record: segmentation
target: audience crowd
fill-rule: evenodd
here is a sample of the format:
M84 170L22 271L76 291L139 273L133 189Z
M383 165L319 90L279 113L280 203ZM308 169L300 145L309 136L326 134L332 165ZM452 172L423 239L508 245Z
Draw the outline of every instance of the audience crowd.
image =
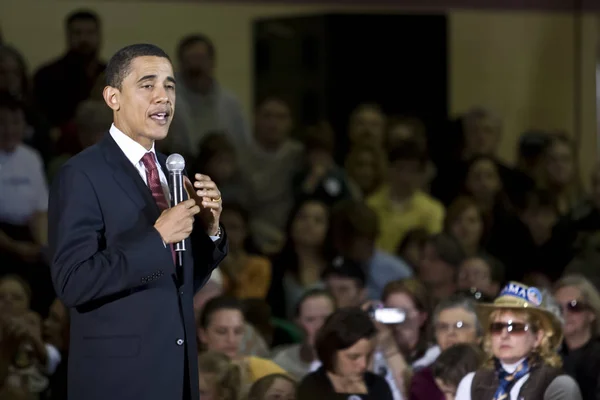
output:
M177 110L167 139L157 145L162 152L184 154L190 171L209 175L219 186L224 201L222 223L229 237L229 255L195 297L201 399L205 400L430 399L600 399L600 166L589 173L591 192L584 192L574 146L566 132L528 131L519 136L516 165L506 165L496 156L503 132L502 119L491 111L477 106L460 117L448 134L456 135L456 145L442 160L429 157L436 137L415 117L387 115L377 104L359 104L348 118L348 132L334 132L326 121L309 127L296 126L287 100L275 92L256 103L253 125L244 116L237 97L213 77L218 54L209 37L196 33L182 39L177 50ZM101 99L105 62L98 57L102 38L101 20L91 11L72 13L65 22L68 51L30 75L21 52L5 42L0 45L0 399L66 400L66 361L69 355L69 310L55 296L48 269L47 228L48 186L66 159L100 140L112 124L112 114ZM336 140L346 133L351 147L344 159L338 159Z

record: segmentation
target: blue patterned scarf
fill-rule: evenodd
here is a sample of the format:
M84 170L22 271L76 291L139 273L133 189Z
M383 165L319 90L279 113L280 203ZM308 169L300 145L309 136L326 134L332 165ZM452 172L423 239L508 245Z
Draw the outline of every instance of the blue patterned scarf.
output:
M510 398L510 391L513 386L519 379L525 375L530 372L530 367L528 359L525 359L516 369L514 372L509 374L502 366L500 362L496 359L496 372L499 380L499 384L498 388L495 393L493 400L506 400Z

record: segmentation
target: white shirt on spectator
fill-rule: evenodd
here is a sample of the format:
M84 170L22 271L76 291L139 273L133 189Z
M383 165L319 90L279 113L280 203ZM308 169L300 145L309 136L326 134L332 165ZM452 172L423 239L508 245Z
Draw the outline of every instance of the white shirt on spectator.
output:
M23 226L28 224L32 216L37 212L47 212L48 206L48 189L45 177L43 163L39 153L32 148L24 144L20 144L13 152L9 153L0 150L0 221L9 224Z

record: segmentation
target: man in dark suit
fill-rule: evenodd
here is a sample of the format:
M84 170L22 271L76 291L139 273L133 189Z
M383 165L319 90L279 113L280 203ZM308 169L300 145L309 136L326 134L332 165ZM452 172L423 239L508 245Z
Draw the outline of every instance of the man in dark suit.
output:
M208 176L196 174L194 184L184 179L189 199L172 208L168 206L169 193L165 170L165 156L155 153L154 142L166 138L175 105L175 81L171 63L166 53L154 45L141 44L124 47L114 55L107 66L104 100L113 111L114 123L103 139L72 158L62 167L51 188L49 207L49 232L52 257L52 278L58 296L71 311L71 325L68 382L68 400L198 399L199 393L193 306L193 295L210 277L211 272L227 254L227 239L220 227L221 195L214 182ZM182 268L176 266L172 245L183 240L187 242Z

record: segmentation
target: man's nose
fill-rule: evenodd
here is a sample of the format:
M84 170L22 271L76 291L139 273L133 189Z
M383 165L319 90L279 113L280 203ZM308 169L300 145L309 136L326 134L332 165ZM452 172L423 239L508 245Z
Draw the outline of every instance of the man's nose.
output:
M165 87L161 85L157 85L154 92L155 98L155 102L160 104L165 103L169 103L170 101L167 91Z

